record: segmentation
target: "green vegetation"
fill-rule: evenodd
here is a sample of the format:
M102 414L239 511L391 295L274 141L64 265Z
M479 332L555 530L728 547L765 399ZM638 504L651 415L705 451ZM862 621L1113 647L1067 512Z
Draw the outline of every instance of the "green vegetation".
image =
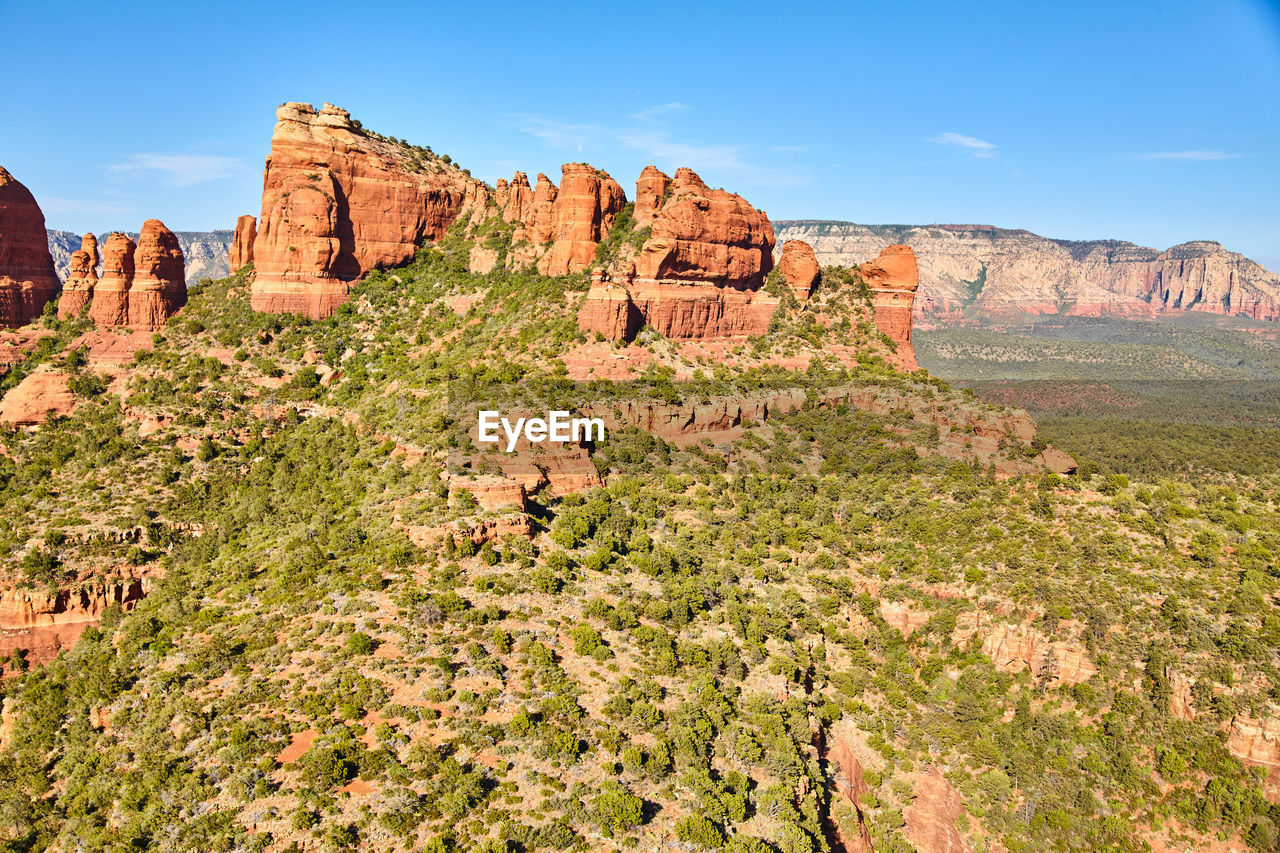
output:
M108 609L74 646L39 666L18 651L4 658L0 841L8 849L624 850L675 842L693 849L818 853L863 821L878 850L910 850L911 810L921 773L937 767L965 804L958 830L975 850L1141 850L1148 839L1239 837L1256 850L1274 849L1280 810L1264 796L1265 772L1240 759L1231 724L1269 716L1280 693L1280 486L1265 445L1235 467L1189 472L1145 464L1139 428L1106 455L1061 415L1061 435L1082 449L1082 473L996 479L994 468L941 455L936 426L897 412L807 406L719 437L675 443L632 429L613 430L590 457L604 484L532 501L527 515L482 509L474 496L449 495L448 477L492 472L468 465L468 405L702 403L720 394L848 386L910 397L926 412L992 411L936 379L893 372L866 320L865 294L847 273L823 271L830 326L789 305L769 335L734 347L732 368L652 336L627 350L650 358L628 381L573 380L559 356L587 344L572 318L587 282L501 268L484 277L465 271L471 240L456 232L403 268L370 274L334 318L320 322L252 313L241 276L196 287L188 307L128 368L123 399L101 387L63 325L30 359L79 372L78 409L35 430L0 433L0 562L24 595L146 577L146 598ZM836 789L853 760L866 790L853 808ZM804 370L784 370L769 358L804 355ZM1003 449L1022 461L1043 444Z

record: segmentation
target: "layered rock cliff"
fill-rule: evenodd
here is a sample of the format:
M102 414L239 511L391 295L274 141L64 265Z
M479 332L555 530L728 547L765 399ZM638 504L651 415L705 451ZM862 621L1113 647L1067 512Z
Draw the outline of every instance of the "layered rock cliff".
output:
M917 321L925 326L1010 320L1029 315L1057 314L1090 316L1116 314L1140 317L1192 312L1243 316L1260 320L1280 321L1280 276L1212 241L1190 242L1161 251L1120 241L1080 242L1048 239L1027 231L971 225L871 226L825 221L779 221L779 237L809 241L821 263L851 266L867 261L889 245L902 242L913 246L919 263L920 287L914 310Z
M317 112L310 104L288 103L280 106L265 169L262 207L254 249L255 277L250 296L256 310L304 314L315 319L328 316L347 299L349 284L371 269L399 264L411 257L420 241L439 239L459 215L487 204L487 187L430 151L369 134L343 110L327 104Z
M908 245L896 244L882 250L876 258L859 266L859 272L871 290L875 324L895 344L898 367L911 371L918 368L911 339L913 324L913 303L919 280L918 267L914 251Z
M28 663L43 663L53 659L61 649L73 647L86 628L99 623L106 608L114 604L125 610L131 610L144 596L149 583L148 579L131 578L123 580L96 580L78 586L55 589L12 588L0 590L0 658L7 657L18 649L25 650Z
M59 286L48 247L43 214L29 190L0 166L0 326L20 326L39 316L47 302L56 296Z

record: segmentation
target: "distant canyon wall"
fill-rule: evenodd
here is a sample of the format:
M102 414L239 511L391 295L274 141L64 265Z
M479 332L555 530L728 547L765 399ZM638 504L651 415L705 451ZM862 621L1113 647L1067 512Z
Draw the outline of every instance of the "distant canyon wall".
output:
M177 238L185 259L185 276L188 283L193 285L203 278L220 279L229 275L228 253L232 244L233 232L229 230L217 230L206 232L173 232ZM65 282L69 277L73 254L81 248L82 235L75 232L47 229L49 248L58 278ZM110 231L97 235L100 244L104 246ZM138 240L139 232L122 232L132 239ZM98 275L102 272L99 264Z
M775 221L779 239L797 239L812 244L820 264L851 266L870 260L888 245L902 243L913 247L918 261L920 282L914 305L917 327L1016 320L1031 315L1099 316L1106 314L1141 317L1198 312L1280 322L1280 277L1250 259L1211 241L1188 242L1163 251L1114 240L1080 242L1050 239L1025 231L974 225L881 226L829 221Z

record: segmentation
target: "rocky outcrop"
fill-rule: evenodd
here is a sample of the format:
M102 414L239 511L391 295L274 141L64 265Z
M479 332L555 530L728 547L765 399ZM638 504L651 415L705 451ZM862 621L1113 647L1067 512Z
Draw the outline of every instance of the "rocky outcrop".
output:
M28 375L17 385L0 398L0 423L18 426L34 426L43 422L50 416L64 416L71 413L75 405L75 398L68 386L69 375L58 372L36 372Z
M620 185L607 173L583 163L573 163L562 166L562 179L557 192L552 217L552 246L538 264L539 271L546 275L556 276L585 271L594 260L597 246L607 235L626 201L625 195Z
M466 501L465 495L469 495L482 510L494 510L505 507L513 507L523 510L527 508L527 494L524 486L515 480L505 476L495 475L480 475L471 477L459 477L451 478L449 484L449 500L451 505L458 505Z
M783 246L777 268L783 279L798 299L805 301L809 298L820 277L820 269L812 247L803 241L797 240L788 240Z
M0 166L0 325L14 327L23 325L40 315L47 303L57 295L59 286L48 245L43 213L29 190Z
M964 813L962 797L937 768L932 768L917 777L913 790L914 798L902 813L905 820L904 834L919 853L970 853L971 849L957 829L956 822Z
M228 255L228 266L231 271L237 271L254 262L253 248L257 233L257 218L251 215L242 215L237 220L233 238Z
M139 331L154 331L163 327L167 319L186 303L186 286L184 257L176 236L158 220L152 219L145 222L136 243L123 233L114 233L107 239L103 252L103 274L93 287L90 317L101 328L127 327Z
M63 319L80 314L91 302L94 288L98 280L97 269L100 261L96 237L92 233L83 235L80 249L72 254L67 278L64 282L58 305L58 316Z
M108 606L117 605L126 610L132 609L146 594L147 580L131 578L118 581L99 581L75 587L55 589L10 588L0 591L0 658L9 657L16 649L25 649L30 663L44 663L54 658L60 650L72 647L87 627L98 624Z
M673 339L703 339L760 335L767 331L778 300L760 291L766 275L772 268L775 239L768 218L738 195L708 187L693 170L681 168L672 180L652 166L646 168L637 183L637 229L648 229L648 236L634 256L623 255L604 276L596 279L578 315L579 329L611 338L628 338L644 325Z
M1001 622L984 632L981 641L982 650L999 670L1012 672L1027 671L1035 680L1055 684L1074 684L1086 681L1098 672L1082 643L1067 641L1049 641L1033 628L1023 625L1012 626Z
M1045 314L1096 316L1107 314L1144 317L1191 312L1244 316L1260 320L1280 321L1280 276L1212 241L1194 241L1162 251L1114 240L1081 242L1049 239L1030 232L975 225L867 226L844 222L796 221L777 223L780 237L805 240L813 245L820 263L853 267L875 257L878 252L895 243L911 244L919 260L920 286L914 309L920 327L1005 321Z
M420 241L439 239L458 217L472 213L466 204L487 203L487 187L424 148L416 148L368 133L350 119L349 112L327 104L317 112L310 104L288 103L280 106L265 169L262 207L254 249L255 278L251 290L252 306L260 311L299 313L316 319L328 316L347 299L349 285L370 269L400 264L411 257Z
M911 339L913 323L913 302L919 279L917 263L913 250L907 245L897 244L884 248L875 259L858 267L859 272L870 288L876 327L892 341L895 347L894 360L900 369L913 370L918 368Z
M150 219L145 222L136 245L134 257L134 279L128 290L128 326L134 330L153 331L163 327L168 317L177 312L186 302L185 268L183 254L175 235L158 220Z
M1230 753L1248 764L1272 768L1280 766L1280 718L1276 717L1255 718L1244 714L1236 714L1230 722L1226 746Z
M127 325L129 317L128 294L134 278L136 245L133 240L118 231L109 236L103 248L103 275L95 286L89 314L95 324L101 327L118 327Z

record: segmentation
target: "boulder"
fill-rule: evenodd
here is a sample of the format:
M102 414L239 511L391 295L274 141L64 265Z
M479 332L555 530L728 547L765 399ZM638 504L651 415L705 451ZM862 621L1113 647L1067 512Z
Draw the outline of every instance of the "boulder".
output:
M80 249L72 254L67 280L63 284L62 292L58 304L58 316L63 319L77 315L90 304L98 277L97 269L100 259L96 237L90 232L83 236Z
M41 314L45 304L58 294L59 284L49 247L43 214L31 192L0 166L0 325L14 327L24 325Z

